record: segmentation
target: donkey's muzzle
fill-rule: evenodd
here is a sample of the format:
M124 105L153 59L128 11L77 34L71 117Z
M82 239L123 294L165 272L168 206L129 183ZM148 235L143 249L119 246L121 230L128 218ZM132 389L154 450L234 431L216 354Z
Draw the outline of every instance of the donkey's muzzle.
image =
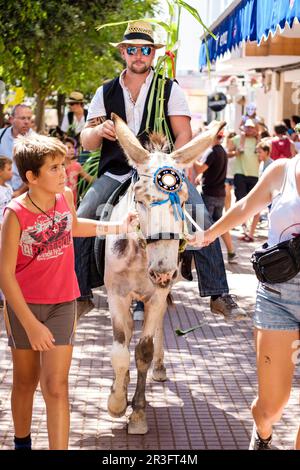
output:
M153 284L159 287L164 288L168 288L171 284L177 277L178 273L177 269L167 272L162 273L160 272L154 271L153 269L149 269L148 273L151 280Z

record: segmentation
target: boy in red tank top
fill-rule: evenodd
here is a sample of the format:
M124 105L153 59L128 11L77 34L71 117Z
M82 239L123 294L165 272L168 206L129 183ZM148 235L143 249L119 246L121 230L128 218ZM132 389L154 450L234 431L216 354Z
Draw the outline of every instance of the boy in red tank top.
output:
M49 444L49 449L68 449L69 425L68 376L71 361L76 320L76 299L79 295L79 291L74 266L73 236L88 237L133 231L137 222L136 214L130 213L122 223L113 223L77 218L71 189L65 187L66 176L64 162L66 151L65 147L58 139L37 135L29 138L21 137L15 142L14 155L20 176L28 186L28 192L11 201L5 211L2 232L0 258L0 285L8 302L5 317L7 331L12 353L13 365L12 409L15 431L15 449L31 449L30 431L34 393L39 381L47 409L47 420Z

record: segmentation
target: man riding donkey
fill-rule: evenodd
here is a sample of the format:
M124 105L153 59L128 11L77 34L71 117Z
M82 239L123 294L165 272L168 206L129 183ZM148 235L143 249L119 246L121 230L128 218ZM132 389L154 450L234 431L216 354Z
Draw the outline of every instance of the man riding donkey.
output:
M101 147L101 157L98 170L98 177L83 199L78 210L78 217L98 218L111 195L127 180L131 180L133 169L129 164L116 138L115 127L110 114L114 113L124 120L143 146L149 141L149 134L154 128L155 110L157 90L154 91L154 98L150 103L152 107L148 106L154 78L153 62L156 50L165 46L155 42L151 25L144 21L129 22L122 41L113 45L118 48L127 66L120 75L97 89L90 106L86 124L81 134L82 145L88 150L94 150ZM186 252L187 259L194 258L198 276L200 296L211 296L210 305L212 312L223 315L229 319L237 319L246 318L246 313L236 303L228 293L228 287L220 243L217 239L211 246ZM192 137L189 108L183 92L175 80L166 79L164 94L164 106L166 121L173 141L174 149L178 149L190 141ZM81 293L78 304L79 315L86 313L93 308L91 289L100 285L99 274L95 266L94 240L76 238L75 243L76 270ZM192 206L193 213L197 207L197 215L201 211L204 229L209 228L211 222L201 196L191 184L187 181L189 194L188 205ZM140 311L144 306L139 303L137 307Z

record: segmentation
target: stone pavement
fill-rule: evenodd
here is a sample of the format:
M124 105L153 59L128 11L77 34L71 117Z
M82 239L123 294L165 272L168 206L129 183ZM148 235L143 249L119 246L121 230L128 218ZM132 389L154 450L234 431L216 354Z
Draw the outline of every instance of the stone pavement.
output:
M174 304L168 311L165 318L165 361L169 379L164 383L152 382L149 375L147 387L147 411L149 430L146 436L133 436L126 433L126 418L112 419L106 411L106 404L112 380L112 373L109 354L112 336L105 295L100 291L95 292L97 307L80 321L70 376L71 425L70 449L155 450L247 449L252 427L252 423L249 409L256 392L255 354L253 348L251 320L232 324L228 324L221 318L210 313L208 299L199 299L197 282L179 282L173 290ZM257 232L262 236L250 244L238 241L234 235L240 261L237 265L226 265L231 292L238 295L240 304L251 316L254 306L256 280L249 262L250 253L257 244L263 243L264 230ZM1 315L0 331L0 449L10 449L12 445L13 429L10 408L10 389L12 378L12 367ZM298 395L295 386L282 420L274 429L274 445L281 449L290 449L299 423ZM47 440L44 404L39 390L35 398L32 428L33 448L38 449L47 449ZM136 330L132 341L131 382L129 389L129 399L133 394L136 378L133 348L138 339L141 322L135 322ZM175 327L187 328L204 321L203 327L186 336L178 337L174 334ZM300 380L298 371L294 385Z

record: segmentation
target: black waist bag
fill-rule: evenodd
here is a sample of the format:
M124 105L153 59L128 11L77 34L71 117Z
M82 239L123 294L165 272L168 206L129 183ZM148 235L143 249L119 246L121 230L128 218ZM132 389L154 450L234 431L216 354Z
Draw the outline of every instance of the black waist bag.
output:
M251 259L258 280L264 283L279 283L288 281L297 275L300 270L300 236L297 237L270 247L266 244L252 254Z

